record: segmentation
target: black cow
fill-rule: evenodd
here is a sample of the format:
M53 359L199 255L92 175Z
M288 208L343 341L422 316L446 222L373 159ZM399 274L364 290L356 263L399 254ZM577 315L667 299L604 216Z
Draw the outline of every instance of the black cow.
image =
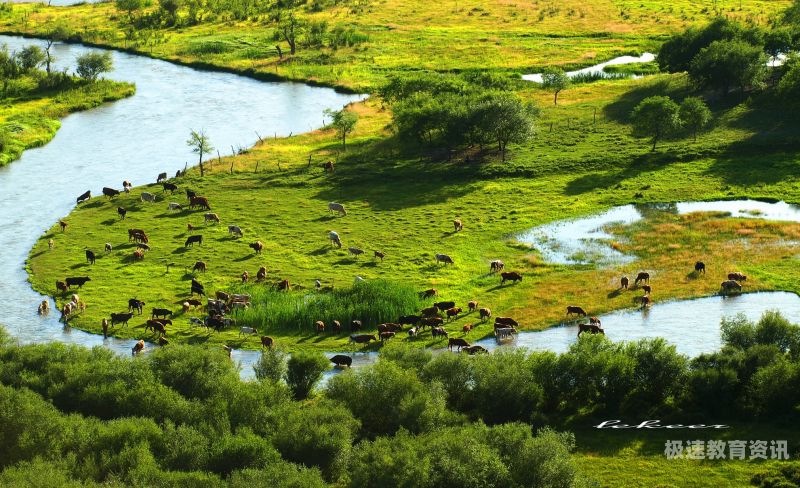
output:
M186 190L187 199L191 200L193 198L197 196L197 193L194 191L190 189L186 189L185 192Z
M72 286L78 286L80 289L86 282L91 281L91 277L67 277L65 280L68 290Z
M79 204L90 199L91 197L91 191L86 191L86 192L82 194L78 197L76 201L78 205Z
M162 316L165 318L172 315L173 313L172 311L168 309L158 308L153 308L152 311L151 317L157 318Z
M444 311L452 308L455 307L455 302L451 301L444 301L442 302L434 303L434 306L440 310L440 311Z
M117 212L121 220L124 219L125 219L127 211L126 209L122 207L118 207L117 210Z
M112 326L118 323L122 323L123 325L127 325L129 320L133 317L133 313L111 313L111 324Z
M129 308L128 307L129 312L131 312L135 310L140 314L142 314L143 308L145 304L145 302L137 299L136 298L132 298L128 300Z
M169 191L174 194L174 191L178 189L177 185L167 182L162 183L162 184L164 191Z
M86 249L85 254L86 258L90 265L94 265L95 263L96 257L94 253L90 250Z
M120 194L120 191L107 187L103 187L102 191L104 195L109 197L110 198L116 196Z
M421 317L416 315L407 315L405 316L400 316L397 322L402 325L415 325L419 323L421 319Z
M193 235L188 237L185 243L185 247L192 245L192 247L194 243L199 243L197 244L202 245L203 236L201 235Z
M167 179L167 173L165 172L163 172L158 175L158 177L156 183L159 183Z
M200 283L194 279L192 279L191 282L191 295L192 295L196 293L202 295L206 295L204 291L204 286Z
M337 366L345 366L350 367L352 363L352 359L350 356L338 354L330 358L330 361Z

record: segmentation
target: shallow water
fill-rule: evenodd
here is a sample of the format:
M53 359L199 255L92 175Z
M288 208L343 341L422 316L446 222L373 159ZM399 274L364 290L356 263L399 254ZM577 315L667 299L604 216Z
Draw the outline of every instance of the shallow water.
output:
M753 200L733 200L727 201L692 202L680 202L673 204L657 204L627 205L615 207L601 213L580 218L553 222L539 226L515 236L518 241L531 245L540 252L546 262L557 264L619 264L633 261L635 257L618 252L610 246L611 235L604 231L605 227L611 224L631 224L643 219L649 214L660 212L683 214L698 212L728 212L732 217L745 218L759 218L768 220L800 222L800 207L784 202L771 203Z
M645 53L640 56L623 56L611 59L611 60L574 71L570 71L566 73L570 78L577 75L603 73L606 66L628 64L654 61L656 56L652 53ZM522 80L530 81L538 83L542 83L542 75L540 72L535 74L527 74L522 76ZM634 79L639 76L633 76Z
M194 164L195 157L185 143L191 129L203 129L222 154L231 154L230 146L248 147L257 140L256 130L263 136L306 132L321 125L324 108L336 109L363 97L337 93L331 89L292 83L267 83L232 74L197 70L126 53L113 52L115 70L107 77L136 83L137 91L132 97L64 118L55 138L45 146L25 151L20 159L0 170L0 247L3 251L0 261L0 296L14 298L0 300L0 323L22 343L60 341L88 346L103 345L121 353L129 353L134 341L112 339L64 327L57 319L58 312L44 318L36 315L37 304L44 298L30 288L24 266L29 250L44 231L73 208L77 196L87 190L99 195L103 186L120 188L123 180L130 180L135 185L153 182L162 170L172 175L187 162ZM78 55L96 49L78 45L61 44L55 47L56 66L73 68ZM0 35L0 42L15 50L41 41Z

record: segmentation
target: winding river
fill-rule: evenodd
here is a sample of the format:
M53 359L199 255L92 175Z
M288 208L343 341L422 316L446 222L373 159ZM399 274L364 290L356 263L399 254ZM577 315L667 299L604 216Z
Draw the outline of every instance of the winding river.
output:
M0 170L0 297L0 323L22 343L58 341L89 346L102 345L129 355L132 341L103 337L64 327L59 321L57 312L41 318L35 314L36 305L43 298L28 285L25 262L29 251L41 234L74 207L76 196L87 189L98 195L103 186L119 187L125 178L135 185L153 182L160 172L173 173L196 160L185 142L191 129L203 129L222 154L230 154L232 146L250 147L257 139L256 130L263 136L305 132L320 126L324 109L337 109L364 96L342 94L330 89L295 83L267 83L227 73L198 70L140 56L113 51L115 70L107 77L136 83L136 94L129 98L65 117L54 139L43 147L25 151L20 159ZM55 46L56 67L73 70L76 56L95 49L79 45L61 44ZM0 35L0 42L15 50L41 41Z

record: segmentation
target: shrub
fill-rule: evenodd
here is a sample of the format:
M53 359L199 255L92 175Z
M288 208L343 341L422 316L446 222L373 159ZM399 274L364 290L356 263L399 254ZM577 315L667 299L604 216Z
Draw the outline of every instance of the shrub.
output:
M286 380L296 399L305 399L322 377L323 373L330 367L330 362L322 353L316 352L298 352L291 356L288 362L288 367Z
M285 377L287 370L287 353L279 347L273 347L262 352L261 356L253 367L257 379L275 382L281 381Z

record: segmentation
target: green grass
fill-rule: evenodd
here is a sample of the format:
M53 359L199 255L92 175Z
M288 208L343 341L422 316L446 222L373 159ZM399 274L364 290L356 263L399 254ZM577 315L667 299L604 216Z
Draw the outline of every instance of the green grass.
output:
M61 88L39 88L38 76L24 76L11 82L11 87L6 96L0 98L0 136L2 140L0 147L0 168L19 158L24 150L46 144L54 137L60 125L59 119L70 113L85 110L113 101L133 95L135 88L133 84L106 80L89 83L74 79Z
M650 75L659 73L659 65L655 62L642 62L640 63L632 63L620 65L611 65L604 67L603 71L607 73L614 74L645 75Z

